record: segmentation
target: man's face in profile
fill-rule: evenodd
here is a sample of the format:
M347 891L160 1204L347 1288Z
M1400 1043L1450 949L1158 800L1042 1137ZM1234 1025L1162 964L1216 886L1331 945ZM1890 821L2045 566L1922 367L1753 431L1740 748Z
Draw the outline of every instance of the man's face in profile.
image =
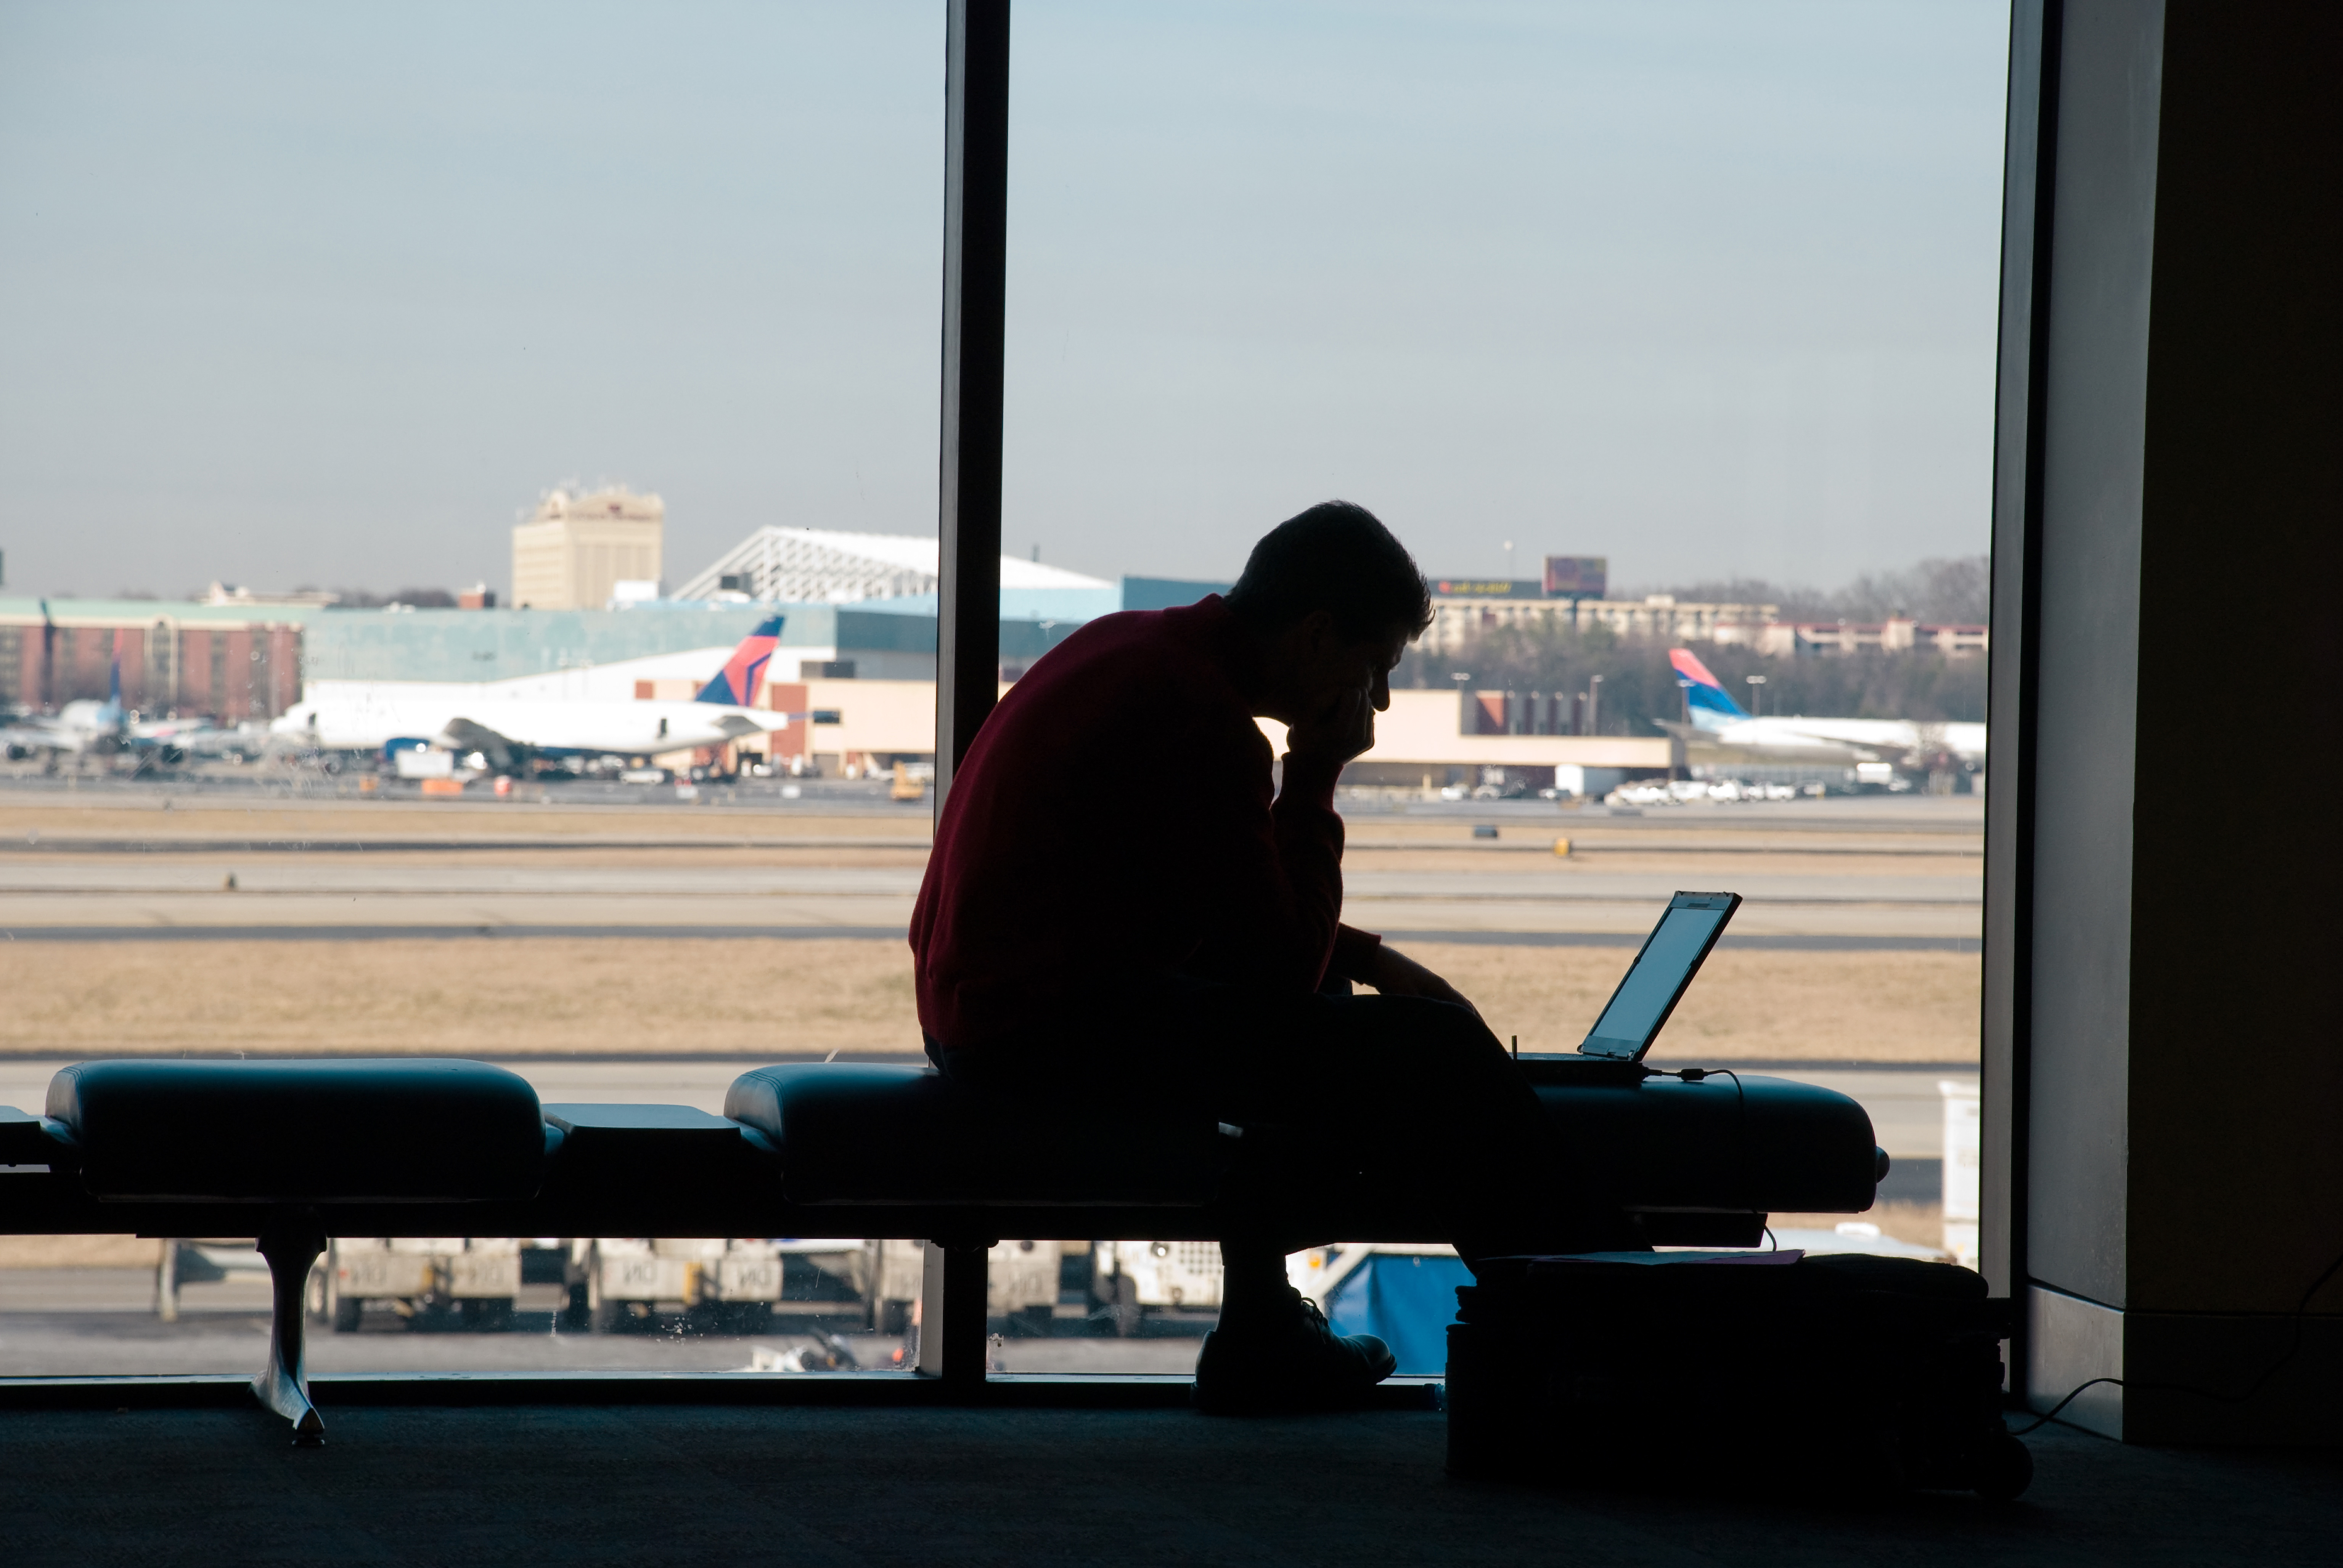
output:
M1274 695L1268 715L1301 728L1295 738L1307 743L1322 739L1348 758L1372 744L1372 715L1390 707L1388 676L1405 648L1406 635L1399 631L1362 638L1344 637L1327 611L1312 612L1278 638L1272 656L1272 689Z
M1398 632L1361 638L1344 638L1330 614L1320 610L1300 621L1287 643L1291 662L1290 690L1303 711L1312 710L1348 692L1364 694L1374 711L1389 709L1388 677L1404 650L1406 638Z
M1373 711L1386 711L1390 705L1389 674L1397 665L1404 650L1405 639L1395 635L1359 640L1346 645L1338 663L1340 667L1338 679L1344 689L1363 689Z

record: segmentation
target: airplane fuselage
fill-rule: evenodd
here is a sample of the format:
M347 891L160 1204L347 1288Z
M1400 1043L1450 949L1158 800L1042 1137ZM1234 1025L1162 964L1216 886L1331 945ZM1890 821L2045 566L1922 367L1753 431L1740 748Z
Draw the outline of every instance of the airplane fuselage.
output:
M12 749L79 753L111 749L122 740L124 730L122 709L117 702L79 699L65 704L55 717L38 717L5 727L6 742Z
M1710 743L1757 751L1811 752L1818 747L1840 747L1872 753L1882 759L1895 759L1917 751L1942 749L1963 761L1981 765L1986 759L1987 725L1970 722L1922 724L1912 721L1765 716L1698 725L1698 738Z
M417 687L406 692L390 689L394 683L317 683L328 689L297 704L270 727L276 736L327 749L376 749L397 739L435 739L468 723L491 731L507 741L547 752L645 756L720 744L785 726L785 716L766 710L686 700L535 700L486 697L457 688Z

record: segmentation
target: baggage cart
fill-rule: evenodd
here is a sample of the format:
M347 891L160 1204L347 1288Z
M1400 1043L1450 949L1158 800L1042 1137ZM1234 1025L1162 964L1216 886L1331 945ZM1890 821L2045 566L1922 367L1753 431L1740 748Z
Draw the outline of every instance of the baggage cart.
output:
M1053 1314L1059 1301L1062 1244L1056 1240L1018 1239L997 1241L987 1252L987 1315L990 1320L1046 1319ZM916 1240L874 1239L862 1243L863 1292L869 1303L868 1322L873 1332L898 1336L909 1331L913 1305L920 1300L925 1268L924 1243Z
M436 1314L456 1313L468 1327L496 1329L510 1326L520 1285L520 1242L510 1238L334 1238L308 1281L309 1315L341 1333L357 1331L369 1302L387 1305L410 1324Z
M593 1332L609 1332L626 1322L664 1314L694 1315L727 1332L763 1332L777 1312L798 1316L860 1315L865 1308L855 1284L866 1242L858 1239L691 1238L688 1239L595 1238L574 1241L568 1273L573 1319Z
M1137 1332L1147 1312L1217 1312L1222 1304L1223 1266L1219 1244L1209 1241L1100 1241L1093 1244L1093 1294L1109 1310L1116 1332L1126 1337Z

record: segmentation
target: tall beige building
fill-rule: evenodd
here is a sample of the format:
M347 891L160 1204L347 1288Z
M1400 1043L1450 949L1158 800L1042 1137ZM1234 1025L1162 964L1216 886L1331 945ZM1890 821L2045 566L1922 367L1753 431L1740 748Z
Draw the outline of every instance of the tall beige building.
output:
M657 495L639 496L620 487L574 495L559 488L547 493L530 519L515 527L512 533L512 595L515 607L543 608L600 608L609 601L618 582L656 583L662 576L664 505Z

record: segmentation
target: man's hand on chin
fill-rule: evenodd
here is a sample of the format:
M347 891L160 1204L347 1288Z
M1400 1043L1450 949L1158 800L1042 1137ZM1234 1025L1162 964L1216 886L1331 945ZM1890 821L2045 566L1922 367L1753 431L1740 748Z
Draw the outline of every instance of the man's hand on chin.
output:
M1329 693L1316 709L1293 724L1288 730L1287 748L1292 754L1331 761L1338 766L1346 763L1372 748L1374 738L1374 709L1371 695L1363 689L1347 688Z
M1367 983L1383 995L1414 996L1460 1005L1477 1012L1468 999L1435 972L1399 952L1387 944L1377 945L1373 976Z

